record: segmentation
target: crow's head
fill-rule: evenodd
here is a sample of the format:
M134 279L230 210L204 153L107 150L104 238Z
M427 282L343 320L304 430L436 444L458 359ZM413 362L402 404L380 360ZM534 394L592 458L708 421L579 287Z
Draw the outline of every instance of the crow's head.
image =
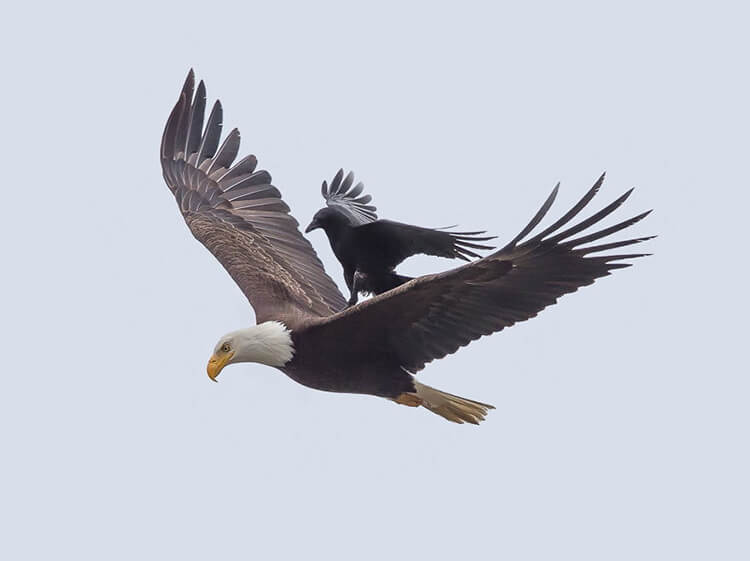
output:
M338 209L327 207L325 207L316 212L311 222L304 231L308 233L316 229L321 228L328 232L337 228L349 226L349 220Z

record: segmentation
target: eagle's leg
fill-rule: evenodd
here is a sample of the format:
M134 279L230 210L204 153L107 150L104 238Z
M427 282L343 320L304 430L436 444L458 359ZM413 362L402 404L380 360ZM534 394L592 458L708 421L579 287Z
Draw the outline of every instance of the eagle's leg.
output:
M402 393L392 400L396 403L412 407L418 407L423 404L423 400L418 396L414 393Z

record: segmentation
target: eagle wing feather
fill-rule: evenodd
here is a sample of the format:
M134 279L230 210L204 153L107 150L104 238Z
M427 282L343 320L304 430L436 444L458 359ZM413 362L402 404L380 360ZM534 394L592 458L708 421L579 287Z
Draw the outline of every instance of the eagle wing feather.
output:
M247 156L232 166L239 151L240 133L234 128L221 144L222 108L219 101L214 104L204 130L203 124L206 102L206 88L201 81L194 95L194 73L190 70L179 99L168 119L162 139L161 160L164 179L175 197L186 222L194 236L218 259L239 286L254 308L258 323L272 319L292 322L302 316L326 316L343 309L346 303L335 283L325 272L323 266L309 242L300 233L297 221L292 217L277 188L272 185L268 171L255 169L257 162L254 156Z
M531 221L514 240L497 252L450 271L421 277L321 321L313 332L318 336L346 342L351 352L366 352L370 349L391 353L407 371L417 372L431 361L453 353L472 341L534 317L543 309L556 303L559 297L590 284L616 269L631 266L627 261L649 254L600 254L606 251L639 243L651 237L635 238L586 247L581 246L631 226L646 216L646 212L607 228L575 238L577 234L598 223L615 210L628 198L630 191L587 219L565 230L560 230L584 208L598 191L603 181L603 175L574 207L550 227L526 241L522 241L540 222L551 206L557 193L557 186Z

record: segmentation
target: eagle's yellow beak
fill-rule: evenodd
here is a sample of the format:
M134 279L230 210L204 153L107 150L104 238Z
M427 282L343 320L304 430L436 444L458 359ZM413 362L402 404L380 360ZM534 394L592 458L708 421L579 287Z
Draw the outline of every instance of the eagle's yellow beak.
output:
M224 353L220 356L213 354L208 362L207 368L207 372L210 379L216 382L216 378L232 358L234 356L234 352L230 352L228 353Z

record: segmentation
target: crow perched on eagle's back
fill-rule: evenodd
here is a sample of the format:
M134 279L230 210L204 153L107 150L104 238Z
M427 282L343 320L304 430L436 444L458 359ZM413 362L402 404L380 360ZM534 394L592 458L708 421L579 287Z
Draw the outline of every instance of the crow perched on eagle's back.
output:
M444 230L425 228L378 218L370 196L362 193L365 186L360 182L353 186L354 176L351 172L344 177L344 170L339 170L330 184L323 182L321 191L327 205L316 213L305 233L321 227L325 231L333 251L343 268L345 281L351 293L349 306L356 304L359 292L377 294L388 291L412 279L398 274L394 268L410 256L421 254L468 260L480 256L472 250L492 249L493 247L477 243L492 240L495 236L480 236L486 232L449 232Z

